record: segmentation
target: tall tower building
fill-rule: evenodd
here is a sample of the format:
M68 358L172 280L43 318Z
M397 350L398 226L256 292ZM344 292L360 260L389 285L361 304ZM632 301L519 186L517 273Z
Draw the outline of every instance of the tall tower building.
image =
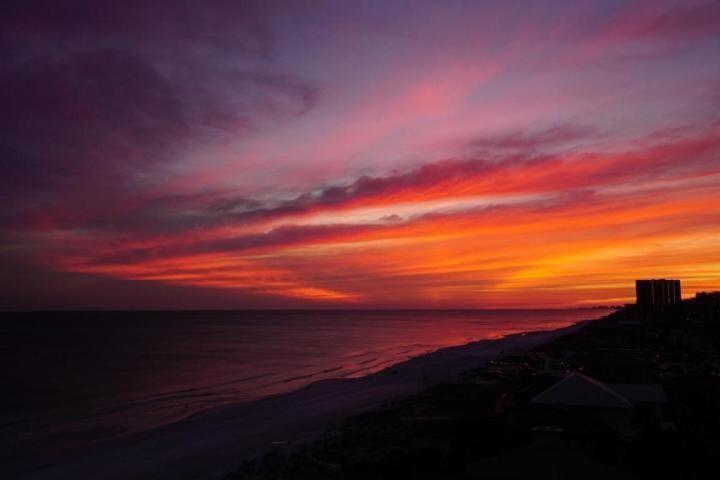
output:
M676 304L681 302L681 287L680 280L656 279L648 280L636 280L636 302L638 306L656 308Z

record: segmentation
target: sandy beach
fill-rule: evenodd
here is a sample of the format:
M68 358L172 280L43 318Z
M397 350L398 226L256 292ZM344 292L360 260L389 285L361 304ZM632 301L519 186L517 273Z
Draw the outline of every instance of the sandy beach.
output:
M369 376L353 379L319 381L299 390L256 401L217 408L166 426L104 442L85 449L38 460L34 469L17 471L12 478L27 479L88 478L98 477L106 479L175 479L218 478L235 468L241 460L255 456L275 446L301 442L312 438L338 419L372 408L387 399L415 393L435 383L454 379L460 372L493 358L499 354L527 350L580 327L581 323L557 330L512 335L496 340L485 340L442 349L404 362Z

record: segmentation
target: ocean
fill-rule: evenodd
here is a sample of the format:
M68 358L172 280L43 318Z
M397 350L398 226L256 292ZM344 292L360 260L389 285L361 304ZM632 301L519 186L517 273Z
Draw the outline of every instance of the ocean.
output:
M601 317L610 311L581 309L575 310L343 311L213 311L191 312L81 312L9 314L0 322L0 349L2 392L0 399L0 459L48 454L171 423L205 410L232 403L248 401L292 391L321 379L365 376L412 357L445 347L527 331L558 329L581 320Z

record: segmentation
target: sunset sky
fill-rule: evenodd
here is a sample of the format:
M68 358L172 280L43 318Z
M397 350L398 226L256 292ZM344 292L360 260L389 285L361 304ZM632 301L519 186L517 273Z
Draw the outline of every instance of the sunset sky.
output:
M681 278L684 297L700 290L720 289L720 3L712 1L387 1L217 1L68 2L12 1L2 8L0 46L0 309L181 308L569 307L632 302L636 277Z

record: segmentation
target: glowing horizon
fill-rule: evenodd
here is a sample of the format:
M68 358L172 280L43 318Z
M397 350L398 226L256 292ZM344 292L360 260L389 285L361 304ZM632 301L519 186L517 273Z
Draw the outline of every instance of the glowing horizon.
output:
M405 2L361 3L340 8L332 2L309 5L219 2L206 10L191 2L156 20L140 2L115 7L107 14L87 8L12 9L6 17L8 67L0 78L5 117L0 125L4 169L2 223L3 292L0 308L85 308L400 307L485 308L589 306L632 302L637 277L680 278L684 296L720 288L720 187L720 8L713 2L544 2L527 5Z

